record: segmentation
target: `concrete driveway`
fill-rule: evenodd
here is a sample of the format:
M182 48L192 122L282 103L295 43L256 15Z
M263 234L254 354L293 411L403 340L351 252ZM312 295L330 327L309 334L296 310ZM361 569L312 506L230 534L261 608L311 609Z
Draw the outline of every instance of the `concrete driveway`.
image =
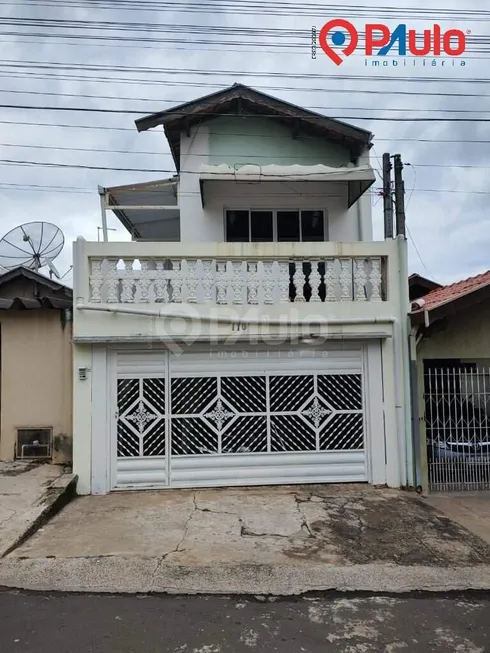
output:
M392 562L405 565L447 566L490 562L490 547L457 524L442 517L436 511L414 495L394 490L378 490L368 486L346 485L340 486L290 487L114 493L105 496L78 497L40 531L12 554L17 557L165 556L168 562L189 565L219 563L267 563L296 564L316 562L331 564L366 564L376 562Z
M315 589L352 589L378 591L402 591L406 589L441 589L490 588L490 546L455 522L450 521L414 494L360 485L319 486L115 493L105 496L78 497L30 539L8 556L0 566L0 584L27 588L99 591L180 591L184 592L293 594Z

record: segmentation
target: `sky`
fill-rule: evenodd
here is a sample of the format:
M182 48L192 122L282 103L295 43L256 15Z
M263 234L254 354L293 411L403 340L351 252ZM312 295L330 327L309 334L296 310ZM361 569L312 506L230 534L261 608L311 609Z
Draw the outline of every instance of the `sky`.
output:
M2 48L0 91L0 112L2 233L24 222L43 220L59 225L65 236L65 247L55 263L69 284L72 242L78 236L97 241L101 220L97 187L137 183L167 177L175 170L162 128L138 134L133 122L136 118L241 82L282 99L373 131L372 166L379 169L383 152L400 153L404 162L410 270L446 284L490 269L490 88L487 62L490 55L490 10L486 14L484 0L467 0L463 11L455 0L424 9L421 0L410 0L394 10L392 0L369 2L359 0L347 10L313 0L301 3L283 0L0 0L0 41ZM337 67L318 49L316 60L311 58L311 29L319 29L331 18L347 18L362 32L366 23L385 23L393 28L399 23L421 30L439 22L443 30L454 28L469 32L463 66L442 65L432 66L409 57L404 67L399 57L387 57L388 67L366 67L366 57L357 51ZM372 191L375 238L382 239L382 200L378 194L381 184L379 179ZM129 240L129 235L109 211L110 240ZM73 108L112 110L104 112L67 110Z

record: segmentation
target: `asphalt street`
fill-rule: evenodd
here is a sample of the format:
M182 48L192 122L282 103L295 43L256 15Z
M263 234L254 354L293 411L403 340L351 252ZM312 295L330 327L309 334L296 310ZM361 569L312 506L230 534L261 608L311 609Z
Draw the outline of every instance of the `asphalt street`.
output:
M388 596L363 597L341 596L272 600L259 597L248 599L228 597L112 596L45 594L30 594L5 590L0 592L0 652L6 653L247 653L251 651L291 653L418 653L428 651L432 653L483 653L490 650L490 594L469 595L392 597Z

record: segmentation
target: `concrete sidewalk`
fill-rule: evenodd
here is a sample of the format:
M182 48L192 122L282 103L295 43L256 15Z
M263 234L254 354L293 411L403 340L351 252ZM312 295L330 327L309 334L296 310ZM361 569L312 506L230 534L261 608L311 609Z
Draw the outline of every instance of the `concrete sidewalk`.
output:
M15 462L8 463L0 462L0 558L6 554L33 531L39 524L43 518L48 516L74 479L72 475L66 473L63 467L56 465Z
M454 493L448 494L436 493L429 495L426 499L427 503L443 513L450 519L458 523L482 539L490 546L490 492L465 492L463 493Z
M0 585L45 590L118 592L234 593L287 595L327 589L401 592L415 590L490 589L490 547L477 537L443 516L416 496L405 492L352 485L332 486L320 486L116 493L106 496L78 497L40 531L0 562Z

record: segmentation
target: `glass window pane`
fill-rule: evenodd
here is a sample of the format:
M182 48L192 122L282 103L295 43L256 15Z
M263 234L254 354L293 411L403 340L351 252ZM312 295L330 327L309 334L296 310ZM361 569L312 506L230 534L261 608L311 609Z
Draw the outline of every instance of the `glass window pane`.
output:
M249 242L249 210L241 210L237 211L231 210L226 212L226 238L227 242Z
M272 211L251 211L251 242L273 242L273 215Z
M324 216L323 211L318 211L306 210L301 212L302 241L306 242L325 241L324 226Z
M277 211L277 228L278 240L279 242L290 241L300 241L299 215L299 211Z

